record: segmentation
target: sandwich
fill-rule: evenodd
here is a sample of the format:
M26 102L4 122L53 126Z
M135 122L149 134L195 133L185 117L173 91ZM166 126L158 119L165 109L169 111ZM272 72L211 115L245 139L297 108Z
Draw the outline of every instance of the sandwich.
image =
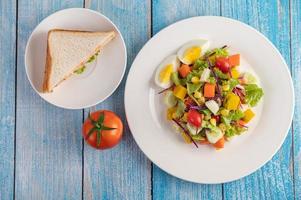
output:
M85 64L94 60L102 48L112 40L116 35L114 31L104 32L91 32L85 31L71 30L53 29L48 32L47 47L47 52L45 70L44 74L43 89L43 93L52 92L54 88L69 77L76 73L80 73L84 70Z

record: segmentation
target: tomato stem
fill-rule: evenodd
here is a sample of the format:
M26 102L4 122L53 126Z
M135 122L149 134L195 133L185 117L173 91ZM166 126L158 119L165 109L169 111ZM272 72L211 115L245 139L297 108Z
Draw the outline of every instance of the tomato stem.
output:
M113 130L117 128L108 127L103 124L104 123L104 119L105 117L104 113L100 113L100 115L97 121L93 120L90 114L89 112L88 117L91 122L93 126L89 131L85 139L87 140L96 130L97 143L97 147L99 147L101 142L101 138L102 130Z

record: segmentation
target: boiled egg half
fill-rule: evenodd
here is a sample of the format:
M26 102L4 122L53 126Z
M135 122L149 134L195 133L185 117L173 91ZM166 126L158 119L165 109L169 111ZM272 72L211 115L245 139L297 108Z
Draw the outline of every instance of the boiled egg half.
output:
M180 62L176 55L171 55L164 59L157 68L155 75L155 83L160 87L165 89L171 86L172 85L171 74L176 71L180 65Z
M209 46L210 45L208 40L200 39L196 39L198 40L192 40L186 43L181 47L177 53L177 55L181 62L188 65L192 64L208 50Z

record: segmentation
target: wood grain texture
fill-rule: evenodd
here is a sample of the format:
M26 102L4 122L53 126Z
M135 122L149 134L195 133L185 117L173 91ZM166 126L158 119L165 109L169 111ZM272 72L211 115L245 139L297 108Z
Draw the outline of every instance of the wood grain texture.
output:
M295 113L293 121L293 130L294 135L293 139L294 143L294 173L295 195L295 199L301 200L301 83L300 85L301 77L301 34L300 30L301 26L301 0L291 0L291 21L292 19L291 26L291 44L292 66L292 73L295 90Z
M150 162L142 153L134 141L127 126L124 110L124 95L125 77L121 84L111 97L91 110L100 109L108 109L117 113L122 119L125 126L123 138L120 144L113 149L105 151L96 151L87 145L84 146L84 199L127 199L131 200L136 199L151 199L151 166ZM112 20L120 30L125 40L128 53L128 63L125 78L129 69L134 57L143 45L148 40L149 32L149 17L150 7L148 1L134 0L129 1L117 0L112 1L100 0L93 0L91 3L91 8L101 12Z
M16 174L15 181L16 199L81 199L82 191L82 142L81 133L82 111L69 111L55 107L47 103L38 96L31 87L27 79L24 66L24 52L27 39L34 28L41 20L55 11L68 7L83 6L83 0L62 1L58 0L35 0L31 1L23 0L19 0L18 19L18 36L17 77L17 107L16 148Z
M15 109L15 58L16 52L15 48L16 44L16 1L6 0L2 0L0 3L0 25L1 29L0 36L0 102L0 170L0 199L13 199L14 175L14 145Z
M207 199L205 200L214 199L222 199L222 184L214 185L204 185L191 183L183 181L168 174L164 172L159 168L153 164L153 199L157 200L166 199ZM203 15L220 15L220 5L218 0L194 1L180 0L174 1L158 0L154 0L152 5L153 9L153 34L157 33L158 31L172 23L182 19L194 16Z
M290 131L280 151L274 156L272 160L259 170L251 175L240 180L225 184L224 185L224 199L293 199L294 195L293 187L292 162L292 134ZM228 17L240 20L254 27L268 37L280 51L284 57L288 65L290 65L290 32L289 1L279 1L277 2L272 0L268 1L262 1L229 0L225 1L222 1L222 15Z

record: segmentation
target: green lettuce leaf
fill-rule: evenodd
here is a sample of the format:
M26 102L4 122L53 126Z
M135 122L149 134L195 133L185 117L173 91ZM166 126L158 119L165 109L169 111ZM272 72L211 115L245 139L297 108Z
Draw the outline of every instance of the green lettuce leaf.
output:
M252 105L252 107L257 105L257 104L263 96L264 94L263 90L255 84L248 84L244 86L246 94L246 101L251 107Z
M232 90L235 86L239 84L239 81L236 79L232 79L234 78L231 79L228 81L230 88L229 90L232 91Z
M176 85L180 85L181 83L180 79L179 78L177 70L175 73L174 71L171 75L171 78L172 82Z
M244 117L244 112L240 110L234 110L236 111L231 111L229 114L228 118L234 121L236 121Z
M216 76L217 74L217 78L218 77L221 79L229 79L229 75L228 74L224 74L223 72L216 68L214 69Z
M176 108L176 113L175 111L176 118L180 118L184 113L186 108L186 106L184 102L180 100L178 100Z
M201 110L201 112L207 116L211 116L211 111L208 109L204 109L206 110Z
M200 89L201 85L201 83L194 84L190 83L187 83L187 91L188 95L190 95L194 93L196 91Z
M208 68L208 63L206 61L199 59L197 59L194 64L193 67L193 69L202 69L202 70L206 68Z
M219 57L226 57L230 54L229 53L226 48L223 49L219 48L215 48L215 49L207 51L205 54L205 56L207 56L212 53L215 52L214 56Z

